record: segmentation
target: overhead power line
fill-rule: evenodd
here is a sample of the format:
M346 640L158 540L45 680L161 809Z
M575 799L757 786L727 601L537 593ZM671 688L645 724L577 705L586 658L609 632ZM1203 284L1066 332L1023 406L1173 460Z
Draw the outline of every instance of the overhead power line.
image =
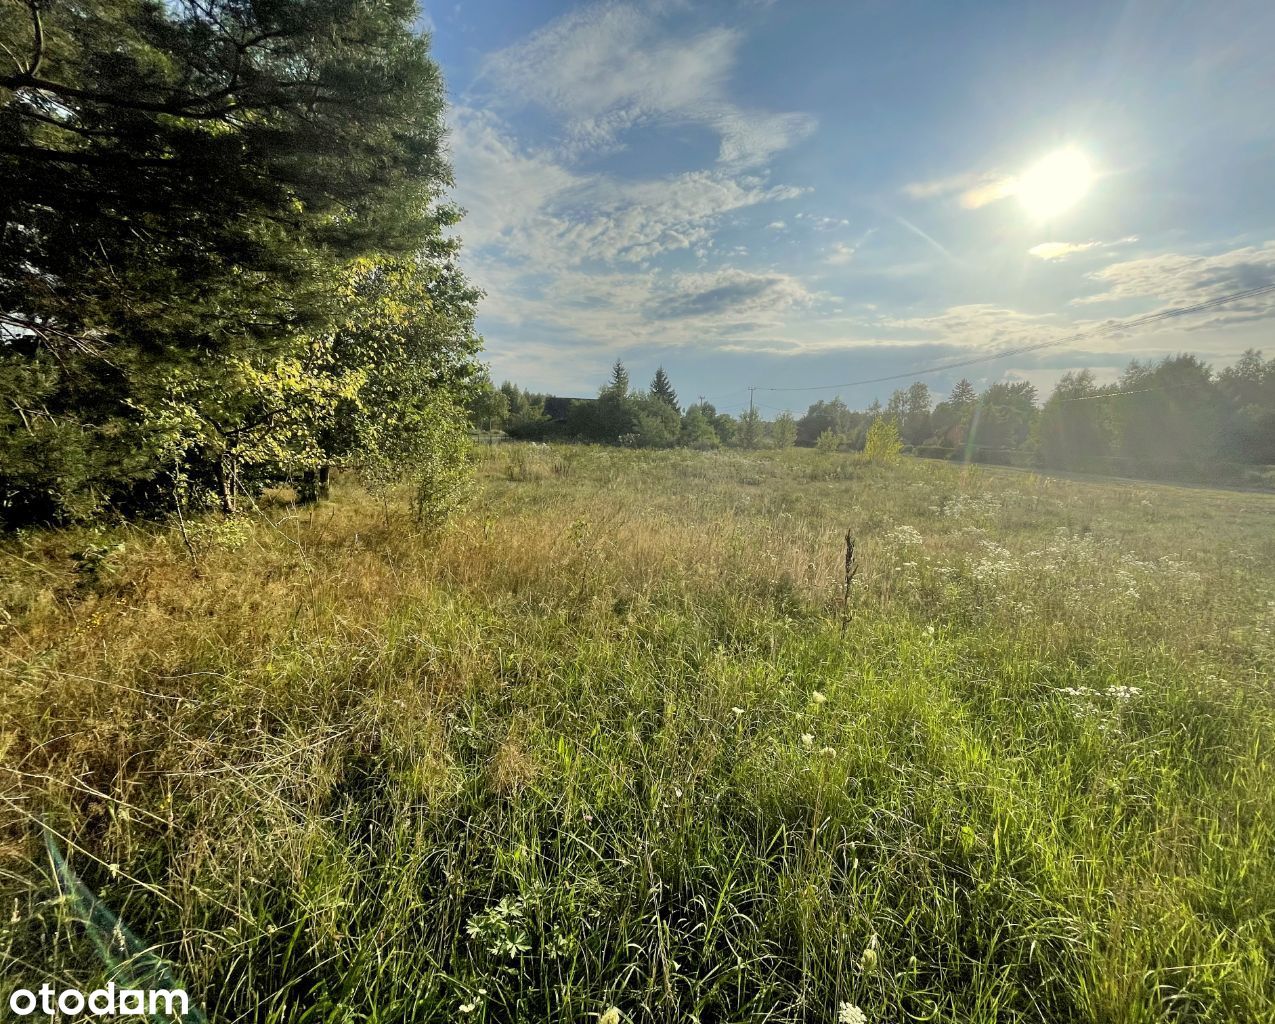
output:
M837 384L788 387L758 387L757 390L773 392L801 392L834 390L914 378L926 374L939 373L995 360L1134 329L1174 318L1206 311L1239 301L1275 291L1275 281L1268 284L1221 296L1192 305L1172 308L1129 320L1116 322L1060 338L1006 348L995 352L895 374Z
M1129 395L1149 393L1160 393L1165 391L1188 388L1212 387L1216 382L1211 381L1195 381L1157 387L1134 389L1123 391L1107 392L1061 399L1060 402L1071 402L1123 397Z

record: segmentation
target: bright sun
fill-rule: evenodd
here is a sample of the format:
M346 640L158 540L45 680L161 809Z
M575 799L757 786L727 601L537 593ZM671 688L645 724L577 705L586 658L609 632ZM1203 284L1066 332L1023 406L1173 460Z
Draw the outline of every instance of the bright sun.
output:
M1048 220L1074 206L1088 191L1093 179L1093 173L1087 157L1073 147L1057 151L1045 157L1028 169L1017 179L1014 192L1028 213L1038 220Z

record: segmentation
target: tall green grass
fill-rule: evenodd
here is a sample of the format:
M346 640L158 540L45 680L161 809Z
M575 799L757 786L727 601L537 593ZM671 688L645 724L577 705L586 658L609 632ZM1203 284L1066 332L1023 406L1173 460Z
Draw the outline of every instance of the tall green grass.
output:
M479 500L442 537L424 538L348 484L313 512L274 508L240 524L195 523L195 563L172 532L157 528L21 537L0 554L6 683L0 705L6 981L89 987L142 948L170 963L212 1021L592 1021L613 1006L631 1021L826 1021L859 1008L869 1021L1258 1022L1275 1016L1275 821L1270 750L1275 713L1275 500L1267 496L1091 484L913 461L883 467L814 452L742 455L516 447L485 452ZM85 928L83 907L50 870L47 841L130 933L105 960ZM862 564L840 634L841 538L850 529Z

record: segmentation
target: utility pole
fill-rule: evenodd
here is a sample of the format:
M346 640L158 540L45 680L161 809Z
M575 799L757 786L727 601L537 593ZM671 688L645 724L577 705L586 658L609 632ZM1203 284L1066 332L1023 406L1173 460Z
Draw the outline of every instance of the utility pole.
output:
M747 447L751 450L756 440L755 435L756 426L754 402L754 394L757 389L756 385L748 388L750 394L750 398L748 422Z

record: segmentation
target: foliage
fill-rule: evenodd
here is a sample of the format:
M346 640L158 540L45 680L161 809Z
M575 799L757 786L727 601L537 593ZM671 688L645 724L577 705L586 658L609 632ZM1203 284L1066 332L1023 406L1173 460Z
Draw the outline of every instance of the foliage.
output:
M852 413L840 398L835 398L829 401L818 401L809 407L808 411L798 422L797 442L804 445L815 445L819 437L828 430L840 435L850 435L857 425L856 414Z
M971 404L977 399L977 393L971 382L963 377L954 387L949 398L950 404L957 407Z
M0 515L10 524L170 509L174 500L215 492L229 511L237 492L313 465L375 368L352 360L352 352L379 353L386 339L348 340L352 322L398 339L405 321L450 319L432 354L439 394L454 370L448 355L471 330L473 294L454 268L454 245L441 234L459 215L442 197L451 177L442 156L442 84L408 0L291 0L281 3L110 0L45 5L6 4L0 25L16 68L0 79L0 178L0 301L4 383L34 385L0 419ZM395 281L398 297L368 283L378 272ZM427 301L428 311L408 307L404 296Z
M839 450L845 442L845 438L834 430L830 428L825 430L818 436L815 446L818 451L828 453L835 452Z
M630 391L630 380L628 372L621 360L617 359L613 365L610 379L600 392L601 397L616 399L623 399L629 397Z
M758 447L763 435L763 423L760 412L755 408L751 408L742 412L738 418L734 436L735 443L740 447L750 449Z
M685 447L704 450L720 447L721 441L714 427L710 412L701 405L695 405L688 408L683 417L678 442Z
M666 404L680 414L680 407L677 394L663 366L659 366L654 376L650 389L651 396Z
M896 459L903 449L897 421L888 415L877 419L868 430L864 451L865 457L871 461L884 462Z
M510 398L503 389L498 390L492 384L489 378L484 377L477 385L476 392L469 402L467 408L470 420L477 428L489 431L501 429L510 418L511 410Z
M1026 445L1030 437L1037 412L1035 387L1026 381L995 382L982 393L972 411L969 428L970 443L989 449L1020 449Z
M1092 372L1085 370L1064 374L1042 410L1036 427L1039 456L1042 463L1063 468L1074 468L1083 458L1104 457L1111 453L1115 426L1107 416L1109 403L1098 403L1095 409L1087 408L1108 389L1101 389L1095 384Z
M676 407L653 393L633 398L633 402L636 414L634 431L638 438L638 444L643 447L673 447L678 443L681 430L682 418Z
M795 418L789 413L785 411L778 416L771 422L769 430L771 442L775 448L784 449L794 446L797 436L797 424Z
M1218 459L1254 463L1275 461L1275 360L1264 361L1260 352L1250 352L1219 374L1192 357L1177 357L1154 364L1132 364L1118 383L1099 387L1088 370L1065 373L1042 409L1034 387L1028 381L996 381L979 394L967 379L957 383L948 399L931 407L931 390L923 381L895 391L886 406L874 401L865 411L851 411L840 398L816 401L796 423L785 413L767 425L757 411L742 413L737 421L703 401L687 408L676 431L664 414L644 409L649 397L629 391L627 370L618 361L596 402L580 402L569 414L565 435L601 443L653 447L679 446L704 449L725 445L739 448L820 444L865 450L870 427L884 417L896 419L900 439L918 454L946 459L956 454L971 461L1043 466L1122 475L1239 482L1246 471L1234 464L1223 472ZM519 437L545 438L544 429L521 432ZM672 389L668 374L660 368L656 378Z

